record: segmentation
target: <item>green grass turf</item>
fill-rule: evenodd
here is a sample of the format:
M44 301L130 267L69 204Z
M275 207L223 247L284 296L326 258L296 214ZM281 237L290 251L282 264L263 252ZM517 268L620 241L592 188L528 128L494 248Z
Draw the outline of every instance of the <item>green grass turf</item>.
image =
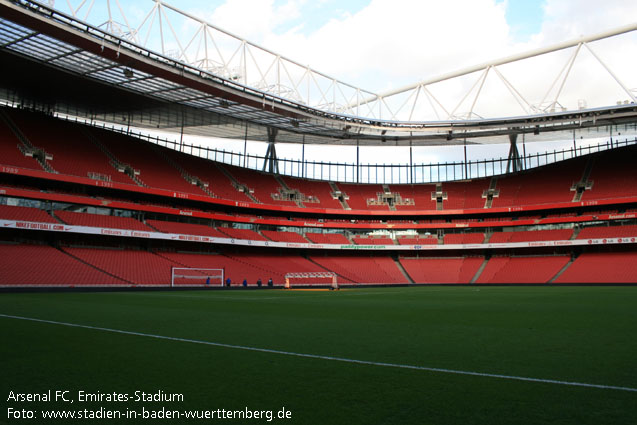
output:
M0 294L0 313L166 336L294 352L372 361L637 388L637 287L464 287L375 288L333 292L308 292L275 290L231 291ZM26 421L7 418L7 408L25 409L132 409L209 410L224 409L278 410L283 406L292 412L292 419L271 422L298 424L631 424L637 416L637 392L578 387L338 362L159 339L0 317L0 423L68 423L62 420ZM7 401L9 392L40 393L50 389L95 392L132 394L135 390L184 394L184 402L164 403L19 403ZM264 420L138 421L121 419L102 423L268 423Z

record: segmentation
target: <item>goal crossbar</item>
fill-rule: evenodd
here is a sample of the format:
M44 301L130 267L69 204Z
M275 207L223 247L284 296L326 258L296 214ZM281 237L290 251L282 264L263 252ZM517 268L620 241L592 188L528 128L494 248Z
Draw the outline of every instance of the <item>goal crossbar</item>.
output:
M224 269L210 268L197 268L177 267L173 267L171 271L171 287L180 286L195 286L212 285L223 286L224 278Z
M291 272L285 274L285 288L290 288L290 280L295 279L329 279L330 284L332 288L338 288L337 276L336 273L330 272Z

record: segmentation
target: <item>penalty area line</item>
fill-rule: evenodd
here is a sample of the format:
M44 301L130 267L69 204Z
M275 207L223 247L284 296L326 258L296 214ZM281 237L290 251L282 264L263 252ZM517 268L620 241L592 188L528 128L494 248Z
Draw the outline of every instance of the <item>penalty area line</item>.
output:
M131 331L71 323L5 314L0 313L0 317L11 319L28 321L75 328L87 329L119 334L137 336L162 340L181 342L250 351L298 357L372 366L424 371L439 373L472 376L518 381L560 385L566 386L637 392L637 388L609 385L547 379L488 373L440 368L403 364L354 359L322 355L292 352L272 349L238 345L176 337L167 336Z

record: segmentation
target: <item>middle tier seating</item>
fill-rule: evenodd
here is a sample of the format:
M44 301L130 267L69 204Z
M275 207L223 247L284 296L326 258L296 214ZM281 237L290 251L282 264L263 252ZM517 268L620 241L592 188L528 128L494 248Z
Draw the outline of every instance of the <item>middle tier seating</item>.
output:
M274 231L265 230L261 231L262 235L269 239L273 241L281 242L298 243L308 243L308 241L301 235L295 232L285 231Z
M573 233L573 229L558 229L554 230L521 231L511 232L497 232L492 235L488 243L507 243L524 242L545 241L568 240L570 239Z
M55 215L64 222L71 225L95 227L103 228L120 229L143 231L152 231L154 230L141 222L131 217L123 217L102 215L96 214L65 211L60 210L55 212Z
M435 236L420 236L416 237L406 236L399 236L396 241L401 245L438 245L438 238Z
M258 233L252 230L248 229L241 229L224 227L220 227L218 230L227 235L228 237L236 239L249 240L267 241L267 239Z
M18 221L24 221L46 223L58 223L55 219L45 211L38 208L26 207L18 206L0 205L0 219Z
M147 224L164 233L168 233L188 235L194 235L224 238L228 238L228 236L215 228L206 225L187 223L176 222L156 220L146 220Z
M394 245L394 240L389 237L367 236L354 236L352 239L355 244L360 245Z
M637 237L637 225L624 225L622 226L606 226L586 227L580 231L576 239L593 239L612 238Z
M328 244L345 245L349 245L353 243L342 234L340 233L319 233L307 232L305 235L307 239L316 244Z

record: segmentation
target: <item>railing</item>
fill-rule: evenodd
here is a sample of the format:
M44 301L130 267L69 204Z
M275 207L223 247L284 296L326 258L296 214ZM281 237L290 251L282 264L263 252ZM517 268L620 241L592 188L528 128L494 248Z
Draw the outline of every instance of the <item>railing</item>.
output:
M280 175L309 179L351 183L390 184L417 184L474 179L507 174L507 168L510 162L509 158L502 158L425 164L361 164L341 162L319 161L279 158L278 163ZM230 165L261 171L266 160L263 156L187 144L139 133L129 132L115 128L110 129L188 154ZM593 145L574 147L567 149L549 151L521 156L522 171L581 156L616 148L637 144L637 138L620 141L612 140Z
M508 157L501 158L422 164L361 164L342 162L320 161L278 158L279 175L309 179L350 183L391 184L423 184L474 179L507 174L507 168L510 162ZM265 162L264 156L194 145L130 130L126 127L89 120L80 117L56 113L58 118L124 134L184 153L226 164L261 171ZM593 145L572 147L568 149L556 150L520 156L522 171L577 157L616 148L637 144L637 138L621 140L611 140ZM0 104L16 108L19 103L5 100Z

